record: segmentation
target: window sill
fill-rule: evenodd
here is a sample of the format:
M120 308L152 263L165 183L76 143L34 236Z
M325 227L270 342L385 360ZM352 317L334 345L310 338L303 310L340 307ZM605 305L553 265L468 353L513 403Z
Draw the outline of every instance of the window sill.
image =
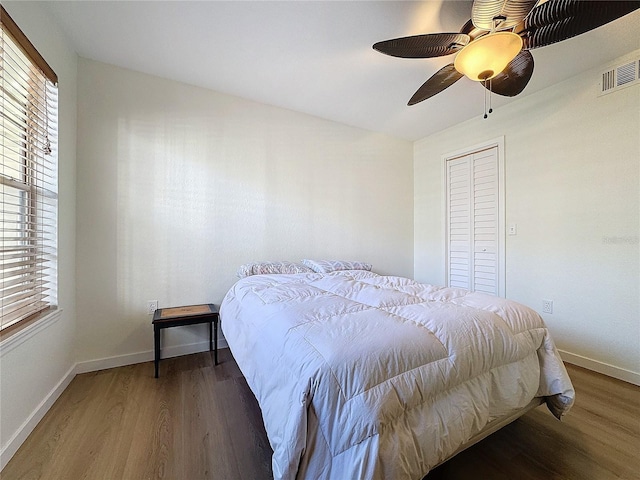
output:
M38 317L24 325L6 334L0 335L0 358L22 344L41 331L56 323L61 317L62 309L58 308L48 312L43 317Z

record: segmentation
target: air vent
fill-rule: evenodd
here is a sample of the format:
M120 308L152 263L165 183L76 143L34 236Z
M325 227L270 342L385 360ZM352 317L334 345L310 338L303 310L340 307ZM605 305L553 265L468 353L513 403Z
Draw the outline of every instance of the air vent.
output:
M602 72L599 84L600 88L599 95L608 94L628 86L640 83L640 59L636 59L634 60L623 64L608 70Z

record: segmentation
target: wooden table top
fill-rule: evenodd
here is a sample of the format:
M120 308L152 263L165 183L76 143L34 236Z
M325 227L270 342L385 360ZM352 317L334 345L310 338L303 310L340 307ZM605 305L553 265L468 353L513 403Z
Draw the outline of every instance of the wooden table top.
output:
M217 308L212 304L203 304L197 305L176 307L157 309L154 315L153 321L173 319L183 317L187 317L199 315L204 315L217 313Z

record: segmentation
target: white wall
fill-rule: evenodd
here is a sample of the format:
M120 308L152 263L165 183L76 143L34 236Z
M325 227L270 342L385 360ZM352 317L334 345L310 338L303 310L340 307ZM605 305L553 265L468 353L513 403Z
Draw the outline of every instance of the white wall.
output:
M58 295L61 312L56 320L37 327L22 335L12 337L0 345L0 469L5 464L73 376L72 370L75 364L75 247L76 85L77 56L67 43L66 39L40 8L30 2L3 2L3 6L58 75L59 81L59 220Z
M416 280L440 284L444 282L443 230L442 155L504 135L506 147L506 224L517 224L517 236L506 236L506 296L541 311L543 298L554 300L554 313L544 317L566 359L637 383L640 379L640 213L639 209L640 129L640 84L606 95L597 97L600 68L497 109L488 120L477 118L416 142L414 155L415 223L415 276Z
M161 307L206 302L219 303L234 281L238 265L252 260L299 260L305 257L356 259L372 262L376 271L411 276L413 272L413 148L411 143L301 114L80 58L78 70L78 358L81 370L129 362L134 358L150 360L153 347L151 321L145 310L146 301L158 299ZM178 347L191 344L200 349L205 347L206 329L198 326L163 331L167 355Z

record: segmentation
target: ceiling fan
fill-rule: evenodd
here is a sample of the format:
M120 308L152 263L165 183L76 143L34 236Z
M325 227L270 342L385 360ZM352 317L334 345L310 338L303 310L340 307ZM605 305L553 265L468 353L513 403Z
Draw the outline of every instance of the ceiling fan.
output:
M375 50L388 55L403 58L431 58L457 53L454 62L442 68L426 81L409 100L408 105L413 105L436 95L456 82L465 75L472 80L481 82L486 89L503 96L513 97L522 92L531 78L534 67L533 57L529 50L562 41L581 34L606 24L640 8L640 0L623 1L607 0L474 0L471 12L471 18L461 29L459 33L438 33L417 35L378 42L372 46Z

